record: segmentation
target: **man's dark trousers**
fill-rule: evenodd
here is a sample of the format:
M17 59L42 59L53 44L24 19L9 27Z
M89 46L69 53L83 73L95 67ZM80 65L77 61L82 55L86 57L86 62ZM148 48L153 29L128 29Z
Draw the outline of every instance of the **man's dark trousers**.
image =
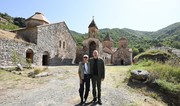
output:
M93 96L95 99L96 97L96 87L97 85L98 95L98 100L101 100L101 78L96 75L95 75L93 76L92 77L92 86L93 90L92 88Z
M90 75L88 74L84 74L84 79L83 79L81 84L80 85L79 92L81 99L82 100L83 100L84 88L84 83L85 85L85 93L84 98L87 99L89 93L90 87Z

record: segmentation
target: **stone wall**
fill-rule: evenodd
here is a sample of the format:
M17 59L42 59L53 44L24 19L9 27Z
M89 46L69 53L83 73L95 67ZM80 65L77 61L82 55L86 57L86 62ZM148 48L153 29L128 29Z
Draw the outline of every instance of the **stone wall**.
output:
M26 41L29 42L37 44L37 27L34 27L30 28L22 29L15 31L17 34L17 38L21 38Z
M76 43L71 34L68 28L65 23L66 22L62 22L53 24L38 26L38 37L37 44L39 52L39 65L42 65L42 56L44 52L48 52L49 56L49 60L48 65L57 65L70 64L74 63L76 55Z
M34 66L35 65L42 66L43 64L43 58L44 54L48 54L48 58L45 59L48 61L48 65L62 65L73 64L75 60L76 54L76 43L71 34L68 28L65 23L66 22L60 22L60 23L41 25L37 27L24 29L16 30L17 35L15 39L0 39L0 66L11 66L15 65L12 60L12 56L14 52L18 52L16 54L25 61L21 63L26 63L26 52L28 49L32 50L33 54L31 54ZM25 41L19 40L17 39L21 38Z
M102 60L103 59L105 64L111 64L111 54L110 54L103 52L102 56Z
M12 66L16 65L13 61L13 57L17 56L16 57L17 61L20 61L16 63L22 63L20 64L26 65L26 50L31 49L35 52L36 55L37 49L35 44L33 44L21 41L17 39L0 39L0 66ZM37 57L38 56L34 55L34 60L35 62L33 64L37 64L36 62L37 61Z
M128 48L124 48L126 49L122 48L120 50L120 48L115 52L113 53L112 58L112 64L117 65L130 65L132 62L132 54L129 50Z

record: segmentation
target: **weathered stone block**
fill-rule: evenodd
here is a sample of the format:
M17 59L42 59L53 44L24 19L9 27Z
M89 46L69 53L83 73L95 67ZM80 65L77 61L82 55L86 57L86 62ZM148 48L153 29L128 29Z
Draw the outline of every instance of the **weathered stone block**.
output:
M23 71L24 70L21 64L17 64L17 69L21 71Z
M132 70L131 73L132 78L136 80L142 81L146 81L147 80L149 76L149 72L145 70Z

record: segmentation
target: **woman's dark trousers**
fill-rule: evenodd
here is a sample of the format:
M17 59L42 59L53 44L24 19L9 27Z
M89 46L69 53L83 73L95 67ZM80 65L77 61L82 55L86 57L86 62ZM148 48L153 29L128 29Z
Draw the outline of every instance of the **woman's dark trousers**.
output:
M83 101L83 93L84 95L84 99L86 100L89 94L90 86L90 75L86 74L84 75L84 79L83 79L81 84L80 85L79 92L81 100L82 103ZM84 84L85 86L85 95L84 92Z

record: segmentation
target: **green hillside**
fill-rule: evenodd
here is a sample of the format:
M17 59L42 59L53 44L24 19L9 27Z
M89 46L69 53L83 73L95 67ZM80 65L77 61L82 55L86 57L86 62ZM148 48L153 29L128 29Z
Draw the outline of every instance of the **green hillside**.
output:
M12 17L6 13L1 13L0 11L0 29L7 30L14 30L19 28L20 27L25 27L25 18L17 17Z
M119 38L124 37L126 37L128 39L129 43L129 47L132 48L138 48L138 51L142 52L146 49L150 47L151 46L147 43L150 43L146 40L145 39L144 37L136 36L135 34L131 33L128 32L122 29L115 28L111 29L100 29L99 34L101 37L102 40L107 34L108 32L109 34L112 38L114 42L114 46L117 47L118 45Z
M156 39L163 39L170 36L175 36L179 35L180 37L180 22L176 23L175 23L164 28L157 31L152 34L152 37Z
M126 28L123 28L123 30L127 32L135 35L139 37L143 37L147 39L150 39L150 34L151 36L153 32L143 31L139 31Z
M0 22L0 29L7 30L12 30L20 28L19 27L13 24L14 23L4 22Z
M115 48L116 46L117 48L117 44L120 37L126 37L129 41L129 47L134 49L132 50L138 53L141 52L142 52L149 48L149 47L156 46L166 46L175 48L180 49L180 22L168 26L162 29L155 32L141 31L134 30L125 28L123 29L116 28L110 29L109 28L99 29L99 36L102 41L108 32L114 41ZM78 38L78 44L81 44L82 40L87 37L88 34L87 33L85 34L78 33L74 31L72 31L72 35L76 37L74 38Z
M151 37L153 40L157 40L163 43L160 44L164 45L179 49L180 49L180 22L177 23L175 23L164 28L155 32L151 35Z

